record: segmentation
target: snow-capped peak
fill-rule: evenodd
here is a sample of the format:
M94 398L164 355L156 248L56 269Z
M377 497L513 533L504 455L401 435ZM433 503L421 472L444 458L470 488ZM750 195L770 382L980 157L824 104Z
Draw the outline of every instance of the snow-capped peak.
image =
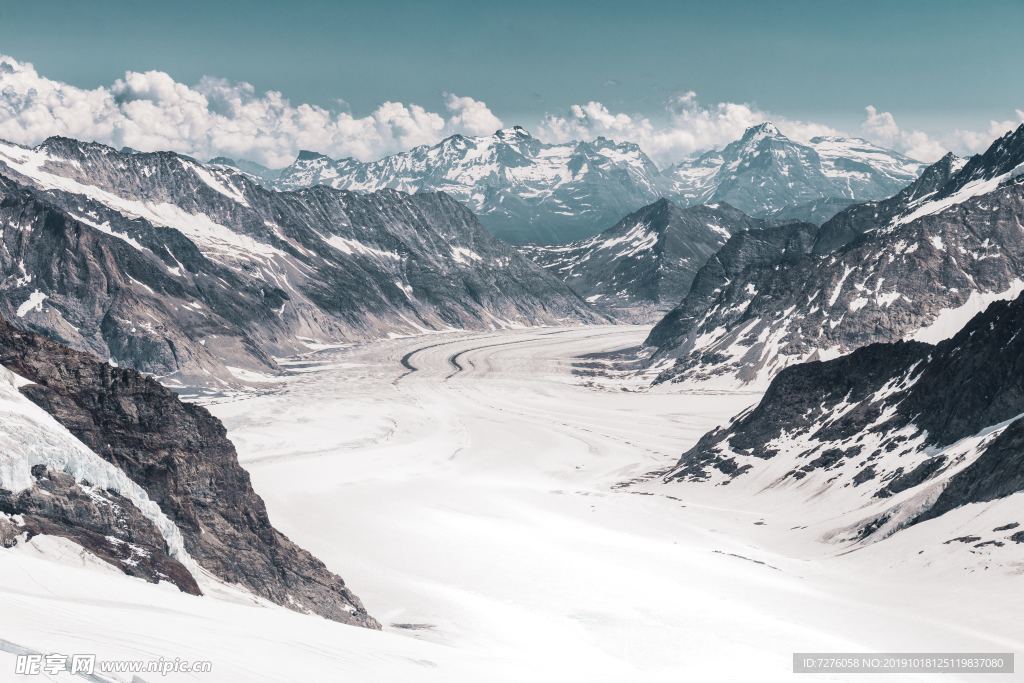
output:
M499 129L494 133L494 137L500 140L508 140L525 139L533 137L526 129L518 125L516 125L509 128Z
M746 129L741 139L744 140L758 140L769 137L773 137L786 138L773 122L766 121Z

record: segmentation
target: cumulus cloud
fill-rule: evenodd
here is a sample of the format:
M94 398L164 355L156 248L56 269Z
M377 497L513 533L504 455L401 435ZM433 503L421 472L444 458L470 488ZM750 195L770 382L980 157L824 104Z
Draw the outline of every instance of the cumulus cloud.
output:
M445 106L452 115L447 124L448 128L451 132L459 132L469 135L476 136L489 135L503 127L503 123L488 107L484 102L468 97L460 97L450 93L445 93Z
M918 130L908 130L901 127L890 112L878 111L876 107L870 105L865 108L866 116L861 126L864 136L877 143L904 153L910 157L924 161L934 161L950 150L963 156L983 152L998 138L1024 124L1024 110L1015 110L1016 118L999 121L991 120L987 128L980 130L969 130L957 129L945 135L936 138Z
M912 158L928 162L933 161L943 156L948 150L946 146L930 137L924 132L916 130L904 130L897 123L894 116L889 112L880 112L874 105L869 105L865 108L866 117L861 126L864 136L881 145L901 152Z
M308 104L293 104L278 91L257 93L252 85L205 77L196 85L186 85L159 71L129 72L109 86L88 90L45 78L30 64L0 55L0 138L24 144L34 144L51 135L61 135L143 150L175 150L203 159L222 154L249 159L272 166L288 164L299 149L311 149L338 157L352 156L365 161L422 144L434 143L456 131L474 135L494 132L502 123L482 101L446 94L447 115L413 104L386 101L365 117Z
M656 122L643 115L612 111L604 104L596 101L574 105L565 113L545 115L538 132L542 138L552 141L566 141L574 139L593 139L600 136L635 142L659 164L673 163L690 154L725 145L740 136L746 128L768 120L773 121L783 133L798 141L805 141L817 135L831 135L839 133L831 126L771 115L749 104L724 102L707 105L700 103L695 92L689 91L675 96L666 103L664 120Z
M702 104L694 92L690 91L672 97L666 105L665 116L657 122L643 115L612 111L603 103L596 101L571 106L566 113L545 115L538 132L543 139L561 142L577 139L591 140L600 136L635 142L660 165L673 163L690 154L721 147L738 138L748 127L770 120L786 135L795 141L806 142L815 136L830 135L850 136L850 134L818 122L798 120L764 111L751 104L726 102ZM978 131L956 130L938 139L920 130L901 128L891 112L879 111L874 105L865 107L866 116L860 127L859 135L877 144L900 152L912 158L928 162L936 160L951 150L960 154L971 154L983 151L997 138L1024 123L1024 110L1016 110L1016 119L991 121L987 129Z
M1024 110L1015 110L1016 119L1009 119L1001 121L990 121L988 128L982 132L956 129L950 136L953 147L962 149L968 152L977 153L985 150L996 139L1015 129L1024 123Z

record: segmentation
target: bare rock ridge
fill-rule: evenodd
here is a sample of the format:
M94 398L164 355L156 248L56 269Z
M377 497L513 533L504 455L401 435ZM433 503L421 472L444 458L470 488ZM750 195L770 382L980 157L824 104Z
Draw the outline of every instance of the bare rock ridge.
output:
M113 490L94 487L88 480L79 482L70 474L38 464L32 467L33 487L16 492L0 487L0 547L13 547L22 533L28 541L39 534L65 538L127 574L153 582L169 581L185 592L197 595L202 594L195 578L182 563L169 555L164 539L155 526L132 502ZM11 522L15 515L20 519L18 524Z
M263 500L255 493L222 424L202 407L181 402L169 389L131 369L116 367L0 320L0 364L32 383L20 387L21 393L52 416L86 446L138 484L178 528L189 556L203 569L227 584L236 584L258 596L295 610L315 613L340 622L375 628L379 627L339 576L271 526ZM153 580L172 580L183 590L198 593L196 582L167 552L158 535L113 492L99 490L64 473L34 467L35 486L16 495L0 490L0 511L25 516L30 533L63 535L131 573ZM121 562L129 552L132 563Z

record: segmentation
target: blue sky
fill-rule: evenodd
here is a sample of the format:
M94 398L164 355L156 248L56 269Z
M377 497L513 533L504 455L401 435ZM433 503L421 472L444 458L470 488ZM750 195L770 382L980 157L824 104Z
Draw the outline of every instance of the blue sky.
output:
M546 114L562 114L575 104L599 101L611 112L646 117L656 125L667 119L666 101L691 90L704 106L743 102L753 110L857 133L869 104L892 114L901 127L939 137L956 128L984 132L992 121L1014 120L1024 105L1024 75L1020 53L1020 31L1024 23L1024 2L1017 0L967 2L921 1L656 2L652 1L460 2L451 0L371 2L138 2L104 0L0 3L0 53L34 65L39 75L82 88L107 87L127 71L160 70L183 84L195 84L205 75L253 84L256 92L279 91L293 104L310 103L365 116L385 101L419 104L431 111L445 111L445 92L481 100L504 123L536 127Z

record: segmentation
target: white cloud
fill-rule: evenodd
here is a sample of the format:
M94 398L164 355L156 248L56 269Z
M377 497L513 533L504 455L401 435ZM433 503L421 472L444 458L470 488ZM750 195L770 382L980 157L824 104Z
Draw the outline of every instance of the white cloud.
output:
M338 110L309 104L293 104L278 91L257 92L251 84L206 77L194 85L186 85L159 71L129 72L109 86L86 90L41 76L31 64L0 55L0 138L31 146L54 134L145 150L173 150L204 159L221 155L250 159L273 167L289 164L300 149L308 149L334 156L371 160L418 145L434 143L453 133L488 135L504 125L484 101L445 92L445 113L433 112L417 105L386 101L366 116L354 116L340 99ZM616 112L597 100L571 106L566 112L546 115L535 132L549 143L603 137L635 142L662 167L693 153L723 146L739 137L747 127L769 120L793 140L805 141L816 135L844 134L830 126L772 114L750 104L727 102L703 104L692 90L671 98L658 120L636 113ZM860 133L875 142L924 161L935 160L948 149L964 154L985 150L991 141L1024 121L1024 111L1016 111L1017 119L994 121L983 131L957 130L938 140L921 131L901 129L892 114L868 105Z
M34 144L51 135L61 135L148 151L162 149L178 151L203 159L223 155L249 159L272 166L288 164L299 149L311 149L338 157L351 156L365 160L437 141L455 132L478 134L492 132L502 124L482 101L450 94L445 96L449 117L414 104L385 102L365 117L308 104L293 105L279 91L257 93L252 85L205 77L196 85L181 84L162 71L129 72L109 86L88 90L42 77L31 64L0 55L0 138L24 144Z
M865 108L866 117L862 124L863 135L880 144L904 153L911 157L924 161L934 161L949 151L962 155L969 155L985 151L995 140L1024 123L1024 110L1015 110L1017 118L1000 121L990 121L986 129L978 131L958 129L937 138L918 130L907 130L900 127L891 112L881 112L871 105Z
M1024 110L1017 109L1015 113L1017 118L1000 121L990 121L988 129L982 132L970 131L957 129L950 136L954 147L973 153L981 152L988 148L994 140L1019 127L1024 121Z
M926 133L916 130L905 131L897 124L894 116L889 112L880 112L872 104L865 107L866 117L861 126L864 136L881 145L903 153L912 158L928 162L936 160L944 155L949 150L946 146L930 137Z
M642 115L612 112L606 105L595 101L582 105L573 105L565 114L547 114L537 132L543 139L551 141L566 141L574 139L591 139L601 136L635 142L658 163L663 165L675 162L690 154L725 145L742 135L744 129L771 119L783 133L799 141L805 141L817 135L829 135L839 133L831 126L770 115L749 104L724 102L705 106L698 101L696 93L689 91L674 97L667 103L665 121L657 123Z
M488 107L484 102L476 100L470 97L460 97L450 93L445 93L445 100L446 108L453 114L448 123L448 129L453 132L461 132L468 135L475 136L489 135L503 127L503 123Z
M600 136L635 142L660 165L673 163L690 154L721 147L738 138L750 126L770 120L787 136L802 143L821 135L850 135L825 124L794 119L764 111L751 104L724 102L706 105L699 102L696 93L689 91L673 97L667 104L665 120L657 123L643 115L611 111L606 105L596 101L574 105L564 114L546 114L538 130L539 136L548 141L561 142L577 139L589 140ZM922 161L934 161L950 150L963 154L972 154L984 150L997 138L1020 125L1024 118L1024 110L1016 110L1018 120L992 121L985 131L956 130L939 140L920 130L907 130L900 127L892 114L869 105L859 134L869 140Z

